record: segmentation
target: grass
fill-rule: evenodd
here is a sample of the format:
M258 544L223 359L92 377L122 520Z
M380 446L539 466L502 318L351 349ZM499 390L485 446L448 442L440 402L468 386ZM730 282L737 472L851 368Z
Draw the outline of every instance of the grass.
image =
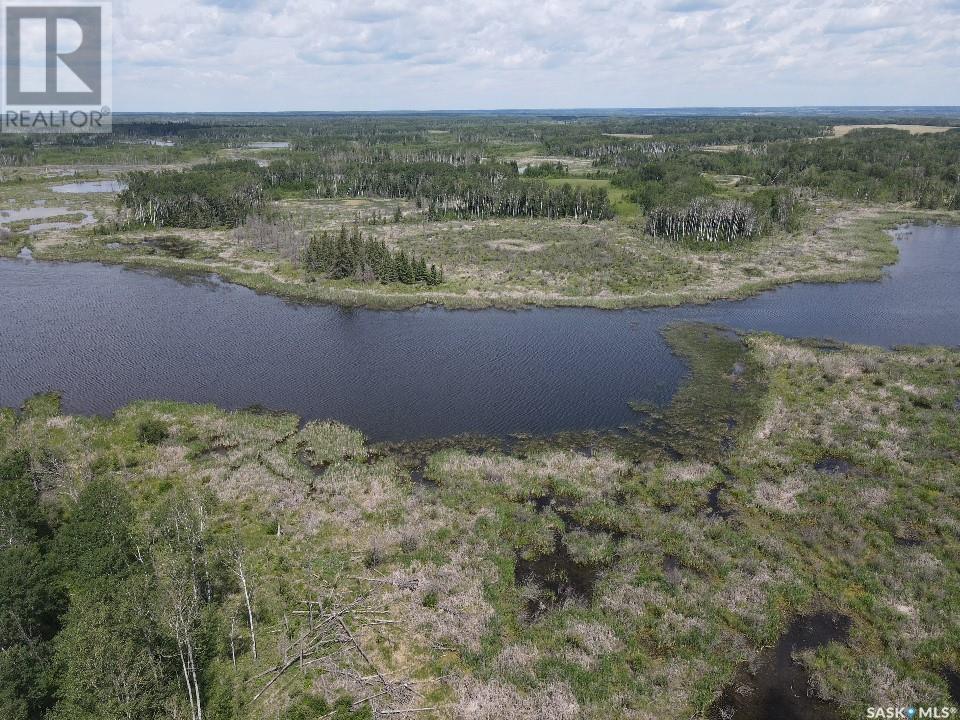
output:
M623 188L616 187L611 184L609 179L597 178L585 178L571 177L569 178L553 178L545 180L549 184L558 185L569 184L582 187L601 187L607 190L611 206L617 217L626 222L636 219L640 212L640 207L629 199L629 191Z
M442 709L419 717L518 718L701 717L741 666L774 642L796 615L816 609L851 617L850 639L799 654L815 692L852 720L874 705L950 705L940 667L960 668L960 493L960 352L938 348L886 350L855 346L821 347L764 334L738 338L718 329L682 325L668 332L676 351L695 357L692 380L664 413L690 441L672 443L678 456L629 457L598 445L588 457L556 441L512 455L452 446L429 452L422 482L414 482L398 451L368 452L359 433L334 423L311 423L300 429L295 416L164 402L135 402L110 418L62 416L55 395L34 398L18 415L0 411L0 449L26 448L49 465L47 498L60 503L94 475L111 475L126 483L144 515L174 491L201 495L217 532L240 532L256 582L256 610L263 637L303 621L287 610L321 585L357 589L388 610L391 623L359 637L367 652L395 677L417 678L424 697L411 702ZM318 678L308 672L281 682L250 708L251 715L273 717L307 689L320 693ZM732 409L741 419L725 447L696 437L700 427L680 418L721 418ZM547 589L573 571L590 580L590 595L572 593L560 603ZM237 675L250 677L276 661L277 649L265 642L259 662L241 652ZM710 511L709 497L718 485L723 516ZM237 598L227 598L214 612L232 613ZM256 683L235 685L249 702ZM216 672L233 672L226 656ZM531 600L545 608L530 616Z

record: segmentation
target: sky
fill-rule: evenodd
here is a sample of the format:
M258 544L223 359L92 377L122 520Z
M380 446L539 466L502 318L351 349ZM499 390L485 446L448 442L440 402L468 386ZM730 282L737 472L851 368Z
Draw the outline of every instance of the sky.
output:
M960 0L931 0L864 2L849 0L483 0L113 0L113 103L118 111L204 111L399 110L533 108L846 105L960 105Z

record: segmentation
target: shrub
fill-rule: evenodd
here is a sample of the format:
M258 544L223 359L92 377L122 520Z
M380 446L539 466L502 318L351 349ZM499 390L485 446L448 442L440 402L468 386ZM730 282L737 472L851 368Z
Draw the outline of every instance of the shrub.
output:
M157 445L168 437L168 432L166 427L161 421L154 419L150 419L141 422L138 426L138 431L137 433L139 442L152 445Z

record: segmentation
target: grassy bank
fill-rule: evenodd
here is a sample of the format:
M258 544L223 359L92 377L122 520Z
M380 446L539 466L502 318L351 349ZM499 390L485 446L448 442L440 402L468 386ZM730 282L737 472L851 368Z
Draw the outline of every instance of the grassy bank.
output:
M198 621L203 693L210 717L306 717L323 702L346 696L338 717L364 717L368 706L390 711L422 707L418 717L493 718L719 717L715 701L744 665L757 657L801 614L820 610L850 619L846 638L797 653L808 687L792 689L826 699L830 715L862 719L867 705L952 705L942 673L960 668L960 494L960 353L936 348L887 351L865 347L825 347L763 334L738 338L705 326L678 326L669 335L676 351L699 358L690 382L655 424L670 431L670 452L652 442L647 454L625 453L602 443L574 448L562 439L515 447L512 453L453 445L429 451L413 472L401 448L369 447L357 431L327 421L299 427L297 417L164 402L135 403L106 418L64 416L54 396L35 398L19 413L0 411L0 456L24 449L50 515L69 515L92 481L109 481L124 489L135 509L134 533L142 564L163 579L154 526L163 508L177 507L181 524L200 520L201 540L192 561L218 579ZM331 660L308 654L301 666L298 640L320 613L352 604L368 614L342 614L356 647L339 631L323 636L343 650ZM254 659L243 593L235 571L238 556L245 564L260 652ZM169 707L187 703L174 675L169 684Z
M789 282L836 282L880 278L883 267L896 261L896 248L886 230L904 222L957 222L957 213L934 213L894 207L864 207L827 203L805 221L804 229L792 234L776 233L730 246L716 248L673 243L644 236L635 226L620 220L585 225L561 220L500 220L386 223L361 225L364 234L443 266L445 282L437 288L333 280L309 276L295 263L271 253L238 246L231 231L172 229L95 234L87 230L44 234L29 240L37 260L89 260L185 272L214 273L255 290L298 300L387 308L434 304L454 308L545 306L580 306L604 308L646 307L708 302L719 298L741 298ZM281 205L305 224L335 227L362 211L384 214L388 206L382 201L314 202L292 201ZM192 250L188 253L165 251L150 242L153 235L175 235Z

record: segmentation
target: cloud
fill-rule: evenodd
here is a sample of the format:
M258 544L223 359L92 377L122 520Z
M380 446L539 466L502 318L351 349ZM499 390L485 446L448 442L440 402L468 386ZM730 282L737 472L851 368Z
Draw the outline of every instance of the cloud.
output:
M917 0L907 12L893 0L782 0L646 0L625 3L612 0L544 0L538 3L495 0L469 4L459 0L183 0L174 4L145 0L114 3L114 51L115 103L120 109L207 110L461 108L505 107L825 104L960 104L960 84L948 80L960 62L960 0Z
M229 10L238 11L248 10L256 6L258 0L201 0L201 4L215 6Z
M664 7L667 11L680 13L697 12L715 10L723 7L723 3L716 0L677 0L666 3Z

